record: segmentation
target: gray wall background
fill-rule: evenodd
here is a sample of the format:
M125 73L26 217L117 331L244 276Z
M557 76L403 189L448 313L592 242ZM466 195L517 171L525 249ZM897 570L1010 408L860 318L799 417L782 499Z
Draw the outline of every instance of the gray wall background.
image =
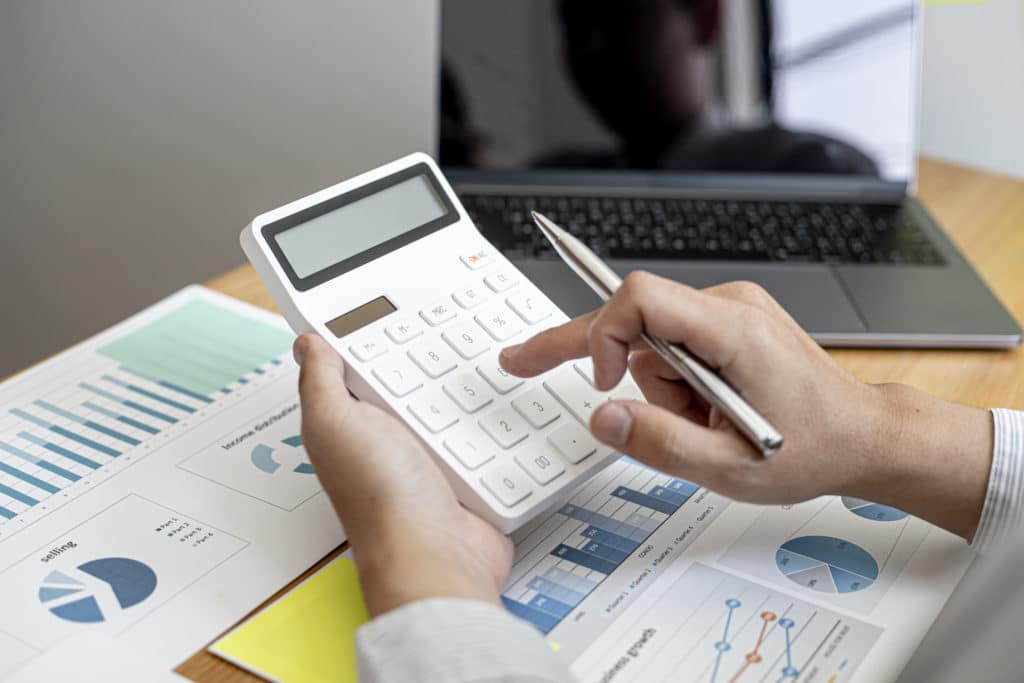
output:
M0 0L0 377L99 330L188 283L202 280L245 261L237 242L238 232L254 215L400 155L420 149L432 139L437 14L435 2L419 0L174 0Z
M95 332L188 283L203 280L243 261L236 234L253 215L396 156L433 145L437 0L0 0L0 377ZM927 5L925 15L922 149L927 154L1024 177L1024 77L1024 5L1021 0L990 0L984 3Z

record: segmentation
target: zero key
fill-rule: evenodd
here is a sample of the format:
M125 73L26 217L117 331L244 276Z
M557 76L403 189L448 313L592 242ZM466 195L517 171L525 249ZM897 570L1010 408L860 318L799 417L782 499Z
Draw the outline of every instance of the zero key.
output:
M532 485L524 472L513 462L508 462L496 467L482 477L480 482L502 503L508 507L512 507L532 493Z

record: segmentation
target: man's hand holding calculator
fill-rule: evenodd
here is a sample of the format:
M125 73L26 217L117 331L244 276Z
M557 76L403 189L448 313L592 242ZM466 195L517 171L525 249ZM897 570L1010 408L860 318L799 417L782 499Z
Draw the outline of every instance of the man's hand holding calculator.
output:
M242 245L293 329L302 334L294 349L300 365L304 444L351 540L370 610L374 615L433 595L496 602L512 559L511 543L500 532L513 530L561 500L620 453L739 500L786 504L833 492L891 505L969 538L984 500L991 445L989 414L933 399L906 387L863 384L837 366L761 288L740 282L700 291L642 273L631 274L598 311L572 321L482 237L431 159L414 154L264 214L243 230ZM763 459L733 426L686 386L666 363L645 345L646 337L687 347L787 437L779 455Z

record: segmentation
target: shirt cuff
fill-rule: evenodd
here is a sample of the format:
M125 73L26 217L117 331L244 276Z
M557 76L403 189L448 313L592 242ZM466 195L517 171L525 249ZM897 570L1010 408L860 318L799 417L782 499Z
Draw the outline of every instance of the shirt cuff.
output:
M993 452L988 487L980 520L971 543L972 547L982 552L991 552L997 550L1012 532L1019 529L1024 513L1024 412L994 408L991 412L993 419Z
M564 683L573 680L567 666L554 653L536 630L496 605L477 601L449 598L436 598L409 604L375 618L357 631L355 640L360 681L371 683L426 681L441 683L473 683L507 681L528 681L534 683Z

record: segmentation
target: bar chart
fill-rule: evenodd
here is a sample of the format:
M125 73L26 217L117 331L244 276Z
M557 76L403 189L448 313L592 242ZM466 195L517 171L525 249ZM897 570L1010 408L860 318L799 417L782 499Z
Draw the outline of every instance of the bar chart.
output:
M502 598L504 605L510 612L532 624L543 633L548 634L633 554L644 546L655 531L690 500L699 489L697 485L660 474L625 458L607 470L555 512L517 537L517 558Z
M4 383L0 405L0 530L34 508L44 507L52 497L67 493L76 483L220 401L281 364L293 338L290 331L241 314L206 299L193 298L157 316L133 323L93 345L87 344L64 355L42 381Z

